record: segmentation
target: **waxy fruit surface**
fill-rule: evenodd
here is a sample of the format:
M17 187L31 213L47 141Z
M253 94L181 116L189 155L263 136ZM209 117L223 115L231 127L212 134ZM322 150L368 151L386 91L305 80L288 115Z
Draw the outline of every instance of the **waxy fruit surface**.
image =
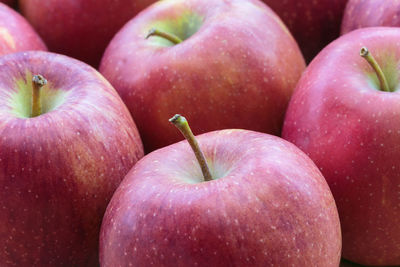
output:
M22 51L35 50L47 50L46 46L38 35L24 17L9 7L4 4L0 3L0 55Z
M109 83L94 69L76 60L60 55L44 52L21 52L0 57L0 253L0 266L96 266L98 262L98 239L101 221L107 205L114 191L129 170L143 154L143 148L135 125L121 99ZM36 74L42 74L47 80L47 84L41 90L42 114L36 117L30 117L32 89L32 76Z
M399 69L400 57L400 28L381 27L360 29L344 35L321 52L309 66L299 82L288 108L282 136L292 142L309 155L319 168L329 184L337 204L341 221L343 240L343 257L362 265L400 265L400 113ZM360 56L360 48L366 46L381 67L388 82L391 92L381 91L381 86L376 74L366 60Z
M168 119L176 113L185 114L193 128L193 132L200 133L227 128L241 128L280 135L285 111L292 92L305 67L304 60L295 41L280 19L261 1L221 0L167 0L155 3L126 24L110 43L102 60L100 71L118 91L131 113L137 125L147 152L183 140L170 125ZM158 36L146 37L152 27L177 36L184 41L176 45Z
M197 137L200 146L210 167L213 180L204 182L200 168L187 141L183 141L155 151L147 155L134 166L115 193L107 209L102 225L100 240L100 262L102 267L125 266L311 266L337 267L340 261L341 237L338 213L332 195L326 182L315 164L302 152L292 144L274 136L245 130L223 130L203 134Z

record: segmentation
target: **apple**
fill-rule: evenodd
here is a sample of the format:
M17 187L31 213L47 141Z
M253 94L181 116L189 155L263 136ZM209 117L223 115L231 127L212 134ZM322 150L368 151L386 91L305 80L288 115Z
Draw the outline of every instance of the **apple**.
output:
M118 32L106 50L100 66L100 71L118 91L131 113L137 125L147 152L182 140L169 125L168 120L174 113L184 113L194 126L194 131L198 133L227 128L242 128L279 135L283 122L284 113L293 90L305 67L304 60L296 43L282 22L266 5L259 1L227 0L186 0L164 0L150 6L129 22Z
M341 33L344 34L353 30L366 27L383 26L389 26L400 27L400 19L399 15L400 9L400 1L387 1L361 0L349 0L346 6L343 18L342 25Z
M278 137L253 131L228 129L201 134L197 138L198 142L188 140L195 151L195 158L187 142L182 141L155 151L142 158L127 175L113 196L102 222L100 238L100 263L101 267L122 266L310 266L338 267L340 262L341 236L338 214L333 197L325 180L313 162L295 146ZM211 177L204 173L195 159L203 156ZM176 116L172 119L184 131L189 131L187 122Z
M45 45L39 36L30 25L25 18L11 8L4 4L0 2L0 56L5 54L22 51L33 50L47 50Z
M302 149L318 166L329 184L337 204L341 220L343 240L343 257L356 263L367 265L400 265L400 174L400 113L399 74L398 66L400 62L400 28L378 27L360 29L347 34L332 43L319 54L308 67L298 84L287 111L282 136ZM360 56L360 52L367 60Z
M310 62L318 53L323 48L340 35L340 27L345 6L348 0L309 0L305 1L293 0L284 0L280 1L274 0L262 0L278 14L289 29L297 41L307 62Z
M74 57L97 68L105 48L116 32L130 19L147 6L157 0L61 0L19 0L19 6L23 14L39 33L51 51Z
M11 53L0 58L0 169L0 266L98 266L98 238L103 214L112 195L123 178L138 159L143 156L143 148L135 125L127 109L115 90L96 70L78 61L62 55L38 51Z

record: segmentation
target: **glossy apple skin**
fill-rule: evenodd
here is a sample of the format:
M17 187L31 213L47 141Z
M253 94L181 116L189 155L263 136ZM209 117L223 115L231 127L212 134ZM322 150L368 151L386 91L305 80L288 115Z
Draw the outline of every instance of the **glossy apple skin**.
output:
M357 263L365 265L400 265L400 194L400 119L400 91L390 92L380 91L375 73L366 61L359 56L360 46L367 46L385 72L400 75L396 67L400 60L400 28L383 28L367 28L355 31L343 36L323 50L309 66L299 82L288 108L285 120L282 136L307 153L320 169L329 184L337 204L341 220L343 239L343 257ZM398 89L398 79L393 83Z
M134 164L143 154L143 148L135 125L122 101L109 83L94 69L76 60L60 55L44 52L23 52L0 57L0 208L0 261L2 266L98 266L98 237L102 218L109 200L123 178ZM16 90L16 80L24 81L27 71L41 74L47 78L49 86L68 92L63 103L53 110L34 118L21 118L12 113L12 96Z
M185 114L197 134L213 130L228 128L240 128L280 135L285 110L296 83L305 67L303 58L294 40L277 16L260 1L229 0L225 1L213 0L206 1L198 0L178 1L168 0L157 2L126 24L110 43L102 60L100 71L117 90L128 107L137 125L147 152L173 143L183 139L169 123L168 119L176 113ZM198 31L180 44L173 46L161 46L156 37L145 38L150 28L164 21L177 21L188 12L203 17L203 23Z
M285 0L281 1L273 0L263 0L266 4L272 8L281 18L295 38L298 43L307 62L310 62L323 48L340 35L340 28L343 14L347 0L308 0L304 1L294 0Z
M19 5L21 12L35 28L47 45L50 51L56 52L70 56L85 62L97 68L103 53L109 42L117 31L129 20L147 6L157 0L61 0L20 0Z
M0 2L0 56L5 54L17 52L21 51L34 50L47 50L45 45L39 36L25 18L15 11L6 5Z
M349 0L346 6L345 12L343 17L341 33L344 34L353 30L366 27L383 26L387 26L400 27L400 1L385 1L363 0Z
M246 130L223 130L200 135L197 139L210 166L212 176L220 178L209 182L203 182L200 168L188 143L184 141L162 148L147 155L135 165L123 181L111 200L103 220L100 238L100 263L102 267L119 266L195 266L338 266L340 261L341 237L339 220L337 210L329 188L318 169L310 159L295 146L278 137Z

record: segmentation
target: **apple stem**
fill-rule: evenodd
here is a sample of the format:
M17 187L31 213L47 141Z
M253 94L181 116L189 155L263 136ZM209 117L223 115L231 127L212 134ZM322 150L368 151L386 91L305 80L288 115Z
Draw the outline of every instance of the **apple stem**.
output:
M182 41L180 38L175 35L158 30L159 29L152 28L150 30L145 38L147 39L152 36L156 36L161 37L168 40L173 43L176 44L178 44L182 42Z
M42 109L40 94L40 90L43 86L47 84L47 80L41 75L40 74L38 75L34 75L32 79L33 90L32 91L32 104L31 117L35 117L41 115Z
M191 130L187 121L186 118L178 114L176 114L170 119L168 120L172 123L179 129L189 143L191 147L194 152L197 159L201 168L204 178L205 181L211 181L212 179L209 168L205 159L204 155L201 150L197 141Z
M374 70L375 71L380 82L381 87L382 91L388 92L392 91L389 88L386 77L385 76L381 68L375 59L366 47L362 47L360 51L360 56L361 56L366 59L366 60Z

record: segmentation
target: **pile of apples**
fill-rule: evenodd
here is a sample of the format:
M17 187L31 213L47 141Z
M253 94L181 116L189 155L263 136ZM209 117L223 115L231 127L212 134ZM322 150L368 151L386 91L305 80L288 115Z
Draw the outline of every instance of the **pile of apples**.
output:
M400 31L400 1L348 0L161 0L31 0L3 1L0 6L0 266L305 266L400 266Z

